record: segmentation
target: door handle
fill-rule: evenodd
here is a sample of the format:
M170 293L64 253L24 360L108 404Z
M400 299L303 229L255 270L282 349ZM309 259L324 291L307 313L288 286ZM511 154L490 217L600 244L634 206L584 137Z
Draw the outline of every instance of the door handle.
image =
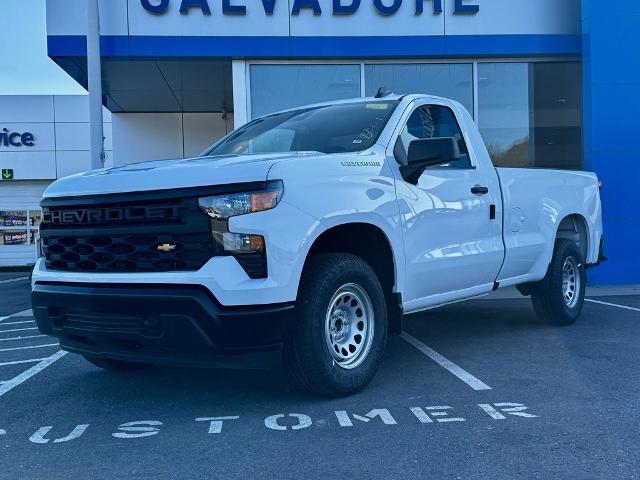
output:
M471 188L471 193L479 195L483 195L488 193L489 191L488 187L480 186L481 185L476 185Z

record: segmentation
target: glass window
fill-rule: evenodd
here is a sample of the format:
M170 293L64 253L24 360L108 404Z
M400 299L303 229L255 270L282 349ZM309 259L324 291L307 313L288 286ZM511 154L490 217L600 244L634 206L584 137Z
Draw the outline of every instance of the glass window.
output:
M366 64L365 69L365 88L367 96L373 96L381 86L397 94L429 94L453 99L461 103L473 116L473 73L472 64Z
M417 139L452 137L457 141L461 156L460 159L455 162L435 167L436 168L470 168L471 166L467 148L463 136L453 112L447 107L436 105L425 105L419 107L411 114L398 139L398 143L394 149L394 155L403 155L405 159L407 155L410 142Z
M41 215L42 215L41 211L30 210L29 215L30 223L28 224L32 227L38 228L40 226L41 220Z
M0 210L0 246L35 245L37 241L41 219L41 210Z
M400 102L396 100L390 101L377 100L365 102L346 103L301 109L274 114L257 119L237 130L209 150L206 154L211 155L270 153L300 151L331 153L350 152L365 150L374 144L395 108Z
M478 117L479 127L495 166L532 167L582 169L582 118L581 65L576 62L542 62L538 63L482 63L478 65Z
M360 97L360 65L336 65L318 64L308 65L288 64L272 65L255 64L250 66L251 117L256 118L271 113L293 107L328 101Z

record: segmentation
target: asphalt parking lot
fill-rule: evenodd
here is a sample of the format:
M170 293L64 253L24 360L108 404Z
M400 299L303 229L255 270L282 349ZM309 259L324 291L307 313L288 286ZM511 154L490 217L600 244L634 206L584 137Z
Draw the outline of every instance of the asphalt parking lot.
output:
M0 477L4 479L43 478L134 478L138 479L235 478L306 478L463 479L472 478L615 479L640 478L640 295L598 296L588 302L578 323L570 327L551 327L538 322L526 298L498 298L473 300L406 317L404 335L390 338L384 365L366 391L348 398L331 400L309 397L289 390L281 371L233 371L155 367L136 372L112 373L99 370L77 356L61 352L53 339L39 335L29 311L29 286L24 274L1 273L0 284Z

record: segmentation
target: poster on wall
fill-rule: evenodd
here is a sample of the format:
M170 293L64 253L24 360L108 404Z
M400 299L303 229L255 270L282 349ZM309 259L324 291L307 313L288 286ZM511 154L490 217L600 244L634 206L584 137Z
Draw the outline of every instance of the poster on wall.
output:
M5 231L0 233L0 245L11 246L19 245L23 245L27 244L27 231Z
M9 227L27 227L27 211L0 211L0 226Z

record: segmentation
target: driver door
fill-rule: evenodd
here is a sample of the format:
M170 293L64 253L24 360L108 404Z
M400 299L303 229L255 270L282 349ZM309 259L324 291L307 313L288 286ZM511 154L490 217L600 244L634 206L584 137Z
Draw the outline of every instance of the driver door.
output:
M461 154L460 159L452 163L425 168L415 186L398 176L397 192L405 244L406 272L404 302L407 311L478 294L473 290L490 290L502 262L501 222L489 218L501 200L498 182L494 172L479 168L467 147L467 143L453 110L448 105L422 104L415 107L408 117L395 143L394 156L399 162L406 160L409 144L413 139L451 137L456 140ZM479 185L489 188L485 194L473 193Z

